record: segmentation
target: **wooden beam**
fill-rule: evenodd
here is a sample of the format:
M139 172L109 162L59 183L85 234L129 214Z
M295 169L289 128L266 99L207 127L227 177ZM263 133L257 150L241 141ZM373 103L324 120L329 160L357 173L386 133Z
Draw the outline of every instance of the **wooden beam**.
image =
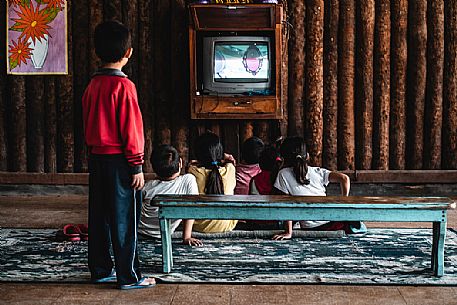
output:
M57 122L56 93L55 82L54 77L48 76L45 80L45 84L46 88L45 93L45 125L46 135L44 143L45 145L44 160L45 172L50 173L57 173L57 150L56 146L57 140Z
M323 160L322 162L324 167L333 170L337 170L337 131L338 99L338 39L339 17L339 0L331 0L325 1L324 18L324 90L323 127Z
M427 31L428 35L427 46L427 88L425 110L424 165L425 169L437 169L441 168L441 149L442 127L443 80L444 58L444 0L436 0L434 1L428 1L427 16Z
M423 165L423 142L425 97L426 79L426 58L427 36L427 27L426 20L427 0L416 0L414 1L409 1L408 14L408 45L414 47L408 48L408 82L407 97L408 101L407 110L407 141L406 145L407 149L407 168L414 169L421 169Z
M355 58L354 54L355 50L355 0L346 0L340 2L340 16L339 35L338 82L338 168L344 170L351 170L355 168L355 147L354 88Z
M289 91L288 120L288 135L293 135L304 136L303 107L304 97L303 93L305 76L305 18L306 14L305 1L299 0L291 0L290 5L291 9L290 14L290 20L291 24L289 46L289 83L288 87Z
M45 135L44 122L45 118L44 113L44 94L45 90L43 77L38 75L28 79L26 86L26 104L27 112L26 110L27 133L27 172L44 172L44 139Z
M408 19L408 5L407 0L391 0L391 44L391 95L390 118L390 134L389 151L390 157L389 168L394 170L405 169L406 133L406 91L407 69L407 52L408 48L407 41Z
M362 169L371 169L372 155L373 111L373 47L375 19L375 0L359 0L357 3L358 19L359 23L357 36L359 36L356 60L357 64L356 85L357 89L356 98L357 126L356 130L357 136L357 147L356 152L357 156L356 167Z
M375 25L374 56L373 65L374 63L374 83L373 88L374 92L373 101L373 169L387 170L389 165L389 127L390 105L390 36L391 31L390 20L390 0L383 0L381 1L376 1L375 10L376 10Z
M9 147L8 158L9 164L8 169L13 172L25 172L27 163L26 134L26 101L25 76L15 76L9 76L9 93L10 91L9 100L11 105L7 111L10 112L10 119L7 123L9 127L7 130L8 132L8 139Z
M306 10L306 63L305 94L306 108L305 113L306 139L308 143L308 149L310 156L310 163L317 166L322 166L323 132L323 85L324 81L323 68L323 46L324 36L323 32L324 22L324 0L312 0L306 1L307 5Z
M457 169L457 1L445 1L445 39L444 46L445 50L444 67L444 83L443 118L443 143L442 147L443 151L443 158L442 163L444 169Z

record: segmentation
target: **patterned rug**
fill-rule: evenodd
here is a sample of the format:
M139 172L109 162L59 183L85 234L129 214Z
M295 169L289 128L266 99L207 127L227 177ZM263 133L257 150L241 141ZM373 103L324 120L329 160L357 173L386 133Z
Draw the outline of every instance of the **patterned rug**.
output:
M318 283L335 284L448 285L457 285L457 233L448 229L445 252L445 276L439 278L433 276L430 269L431 237L431 230L423 229L370 229L367 234L345 236L337 238L296 238L290 241L274 241L262 238L224 237L205 239L203 247L190 247L181 245L179 239L173 239L174 268L170 274L161 274L161 243L153 240L142 240L140 244L142 268L144 275L159 277L163 282L186 283L271 283L282 284L297 283L314 284ZM88 282L89 276L86 265L87 249L87 242L63 242L56 239L57 230L45 229L0 229L0 281L75 282Z

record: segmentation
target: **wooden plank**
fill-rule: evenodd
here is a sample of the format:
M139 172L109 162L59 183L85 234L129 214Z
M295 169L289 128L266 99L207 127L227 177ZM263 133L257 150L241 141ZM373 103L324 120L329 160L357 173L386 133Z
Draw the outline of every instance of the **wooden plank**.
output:
M438 0L434 1L428 1L427 16L427 31L428 35L427 46L427 87L425 111L424 150L424 168L429 169L437 169L441 168L441 149L442 127L443 80L444 58L444 0Z
M286 136L288 127L288 80L289 82L288 75L289 75L288 68L289 63L288 58L289 58L288 49L289 34L290 32L289 26L287 23L282 27L281 40L282 55L281 64L281 82L280 86L281 94L280 92L281 101L281 105L280 105L283 118L278 121L278 131L277 129L278 136ZM287 20L288 9L287 8L287 1L283 1L283 8L281 11L283 15L281 20Z
M371 170L357 170L355 180L358 183L415 183L419 184L436 183L457 183L457 170L391 170L385 171Z
M7 108L7 77L6 73L2 71L0 74L0 171L6 171L8 168L8 149L7 140L8 142L7 127L8 127L6 118ZM0 5L0 29L6 29L6 9L7 5ZM0 67L5 68L7 64L6 59L10 53L5 56L0 56ZM6 46L6 35L0 35L0 46Z
M9 151L8 156L9 165L8 167L10 171L17 172L25 172L27 168L26 130L26 103L25 76L9 76L9 98L11 106L8 110L10 113L10 119L7 123L9 127L7 130L8 134Z
M389 168L394 170L405 169L406 133L406 91L407 69L407 52L408 48L407 44L408 8L408 4L407 0L391 0L391 44L391 102L390 125L390 134L389 153L390 157Z
M373 113L373 169L387 170L389 165L389 127L390 105L390 34L391 27L390 22L390 0L376 1L375 11L376 9L375 28L374 55L373 65L374 63L374 80Z
M27 137L27 172L44 172L44 119L45 121L44 112L44 93L45 89L44 84L44 78L41 76L34 76L33 79L29 78L26 85L26 109Z
M355 0L340 1L340 17L339 36L338 81L338 167L343 170L355 168L355 146L354 103L354 74L355 68L354 63L355 59L354 55L355 49Z
M155 145L164 144L171 144L171 128L170 124L171 120L169 108L171 96L171 76L169 67L171 63L171 55L169 51L171 48L170 36L168 32L163 30L171 25L170 1L165 0L154 1L153 30L153 83L154 97L155 119Z
M426 13L427 7L427 0L417 0L415 1L409 1L408 14L408 45L413 47L408 49L408 83L407 96L408 100L407 109L407 142L406 144L408 157L406 166L410 169L421 169L423 165L423 150L424 112L426 80L426 57L427 35Z
M357 168L364 169L371 169L372 155L373 111L373 46L374 36L375 14L375 0L368 0L366 1L357 1L357 7L359 24L358 28L359 46L357 50L356 62L358 67L356 76L357 80L356 85L357 89L356 104L357 117L360 121L357 124L356 136L357 144L356 152L357 158Z
M53 173L57 172L57 151L56 147L57 137L57 130L56 97L55 82L54 77L48 76L45 80L45 88L46 86L45 95L45 125L46 135L44 143L45 147L44 152L44 162L45 172L49 173Z
M445 1L445 41L444 45L445 51L444 65L443 112L443 143L442 147L443 151L443 168L448 169L457 169L457 1Z
M306 67L305 90L305 100L307 104L305 114L306 137L308 144L308 151L310 155L310 163L316 166L322 166L323 130L323 85L324 81L323 76L323 43L324 37L323 33L324 19L324 0L311 0L307 1L306 14Z
M173 146L177 149L180 156L186 163L189 159L189 152L188 141L189 137L188 124L188 120L190 113L188 105L189 101L189 95L188 90L183 90L183 87L186 88L189 80L187 73L183 73L183 71L188 71L188 55L189 53L187 41L187 25L186 21L187 11L185 0L175 0L171 2L171 34L170 42L172 47L171 52L171 87L173 107L172 120L172 140Z
M337 170L337 125L338 103L338 39L339 17L339 0L325 1L324 18L324 68L324 98L323 121L323 166L331 170Z
M74 63L76 63L76 67L77 73L74 73L74 114L75 118L74 137L74 168L75 172L87 172L88 168L87 159L87 150L85 146L84 131L82 116L82 106L81 101L86 87L90 79L88 56L89 58L89 49L90 44L89 37L89 8L86 2L74 1L73 4L73 40L78 43L74 43L73 48Z
M73 105L74 101L73 90L73 74L66 75L56 78L57 100L57 130L59 131L57 141L57 167L59 172L73 172L74 166L74 116ZM71 26L67 28L68 33L67 37L68 51L68 66L73 67L73 59L72 28ZM66 2L68 12L67 19L68 24L72 24L72 12L71 1Z
M151 71L153 70L152 61L152 54L153 50L152 39L152 25L150 21L152 17L152 4L150 0L142 0L138 2L139 18L138 38L139 48L135 54L138 58L139 67L138 90L138 99L140 108L142 113L145 142L145 158L143 168L143 172L152 172L152 165L150 161L150 157L153 149L154 133L154 124L153 120L154 114L154 110L152 106L153 99L152 98L153 94L150 88L153 79Z
M100 61L95 53L94 38L94 34L96 26L103 21L103 2L98 0L88 0L89 16L89 31L88 36L89 46L88 44L89 52L89 73L92 74L98 69Z
M289 82L288 86L289 94L288 117L288 135L304 136L303 108L304 96L303 96L305 73L305 18L306 14L305 1L299 0L290 0L290 21L291 25L289 43Z

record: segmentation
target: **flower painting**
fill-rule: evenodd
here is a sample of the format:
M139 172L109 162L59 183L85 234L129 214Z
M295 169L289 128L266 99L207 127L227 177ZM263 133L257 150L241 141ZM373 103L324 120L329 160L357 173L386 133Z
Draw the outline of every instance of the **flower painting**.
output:
M67 37L66 0L7 0L8 5L7 26L7 72L10 74L68 74L67 59Z

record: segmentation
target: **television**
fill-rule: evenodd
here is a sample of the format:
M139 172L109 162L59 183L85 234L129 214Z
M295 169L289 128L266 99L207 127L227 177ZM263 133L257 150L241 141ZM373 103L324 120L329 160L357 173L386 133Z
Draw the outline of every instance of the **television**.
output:
M262 36L212 36L208 37L203 37L202 62L202 93L210 95L230 94L261 95L267 95L272 94L271 86L272 82L272 45L270 37Z

